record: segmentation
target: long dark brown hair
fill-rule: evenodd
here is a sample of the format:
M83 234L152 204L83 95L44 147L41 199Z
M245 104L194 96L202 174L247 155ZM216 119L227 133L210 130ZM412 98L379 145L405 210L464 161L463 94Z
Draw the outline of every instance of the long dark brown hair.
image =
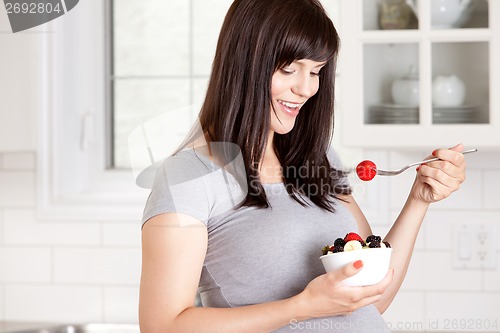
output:
M332 167L326 157L333 133L334 105L334 86L336 59L339 46L339 36L318 0L235 0L227 13L219 37L206 97L200 112L200 125L213 142L233 142L240 147L244 162L248 187L248 192L242 206L270 207L260 181L257 167L264 154L270 128L271 110L271 78L276 71L300 59L308 59L326 63L320 71L319 91L305 103L296 119L294 128L286 135L274 134L274 150L283 168L284 182L288 192L300 205L308 205L302 196L307 196L317 206L330 211L334 211L332 198L342 194L351 194L351 189L340 181L345 176L343 172Z

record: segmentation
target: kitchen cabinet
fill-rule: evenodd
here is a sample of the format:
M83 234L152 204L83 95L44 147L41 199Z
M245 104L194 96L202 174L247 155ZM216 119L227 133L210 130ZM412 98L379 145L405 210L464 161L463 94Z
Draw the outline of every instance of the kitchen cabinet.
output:
M495 149L500 148L500 33L500 23L493 18L500 17L500 1L474 0L417 0L413 1L397 0L340 0L340 14L339 31L341 39L341 48L339 57L338 104L342 129L342 144L348 147L407 148L439 147L461 142L468 147L490 148ZM437 11L450 10L448 3L461 3L465 5L453 22L443 22ZM393 93L396 80L403 81ZM413 8L406 3L414 3Z

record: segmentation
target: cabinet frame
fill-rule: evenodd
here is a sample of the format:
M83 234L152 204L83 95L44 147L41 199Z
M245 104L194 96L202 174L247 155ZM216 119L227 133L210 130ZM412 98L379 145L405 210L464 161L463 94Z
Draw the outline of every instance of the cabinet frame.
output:
M422 15L422 13L430 13L430 0L419 0L419 29L397 30L363 30L363 0L340 0L340 28L341 46L338 64L340 81L338 89L340 96L337 111L341 113L342 129L341 142L345 147L379 148L425 148L450 146L460 142L469 147L492 149L500 149L500 94L494 94L500 90L500 48L500 23L493 18L500 16L500 3L496 1L489 1L488 7L489 23L487 28L431 29L430 15ZM489 46L489 122L485 124L432 124L432 42L487 42ZM364 89L363 46L369 44L387 44L389 43L418 43L419 52L420 102L419 115L419 124L367 124L364 120Z

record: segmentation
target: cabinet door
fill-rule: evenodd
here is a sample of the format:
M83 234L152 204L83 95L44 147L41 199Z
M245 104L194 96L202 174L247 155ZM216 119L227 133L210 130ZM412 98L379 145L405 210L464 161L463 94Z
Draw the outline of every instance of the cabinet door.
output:
M412 147L419 148L451 145L461 142L469 147L500 148L500 109L499 94L493 93L500 90L499 43L500 25L491 18L500 16L500 2L483 0L450 0L445 2L437 0L341 0L340 29L342 44L339 57L339 97L338 110L342 124L342 143L347 146L366 147ZM444 3L456 3L456 8L450 5L446 8L450 17L440 14Z

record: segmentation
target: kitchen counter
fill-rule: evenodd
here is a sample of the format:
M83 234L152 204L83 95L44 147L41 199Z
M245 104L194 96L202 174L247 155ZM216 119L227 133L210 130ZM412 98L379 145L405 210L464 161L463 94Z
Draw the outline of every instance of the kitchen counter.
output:
M139 325L135 324L98 323L75 324L47 322L18 322L0 321L0 333L12 333L16 332L21 333L140 333Z
M26 330L38 328L51 327L59 325L61 325L61 323L46 322L30 322L10 321L0 321L0 333L9 332L20 330Z

